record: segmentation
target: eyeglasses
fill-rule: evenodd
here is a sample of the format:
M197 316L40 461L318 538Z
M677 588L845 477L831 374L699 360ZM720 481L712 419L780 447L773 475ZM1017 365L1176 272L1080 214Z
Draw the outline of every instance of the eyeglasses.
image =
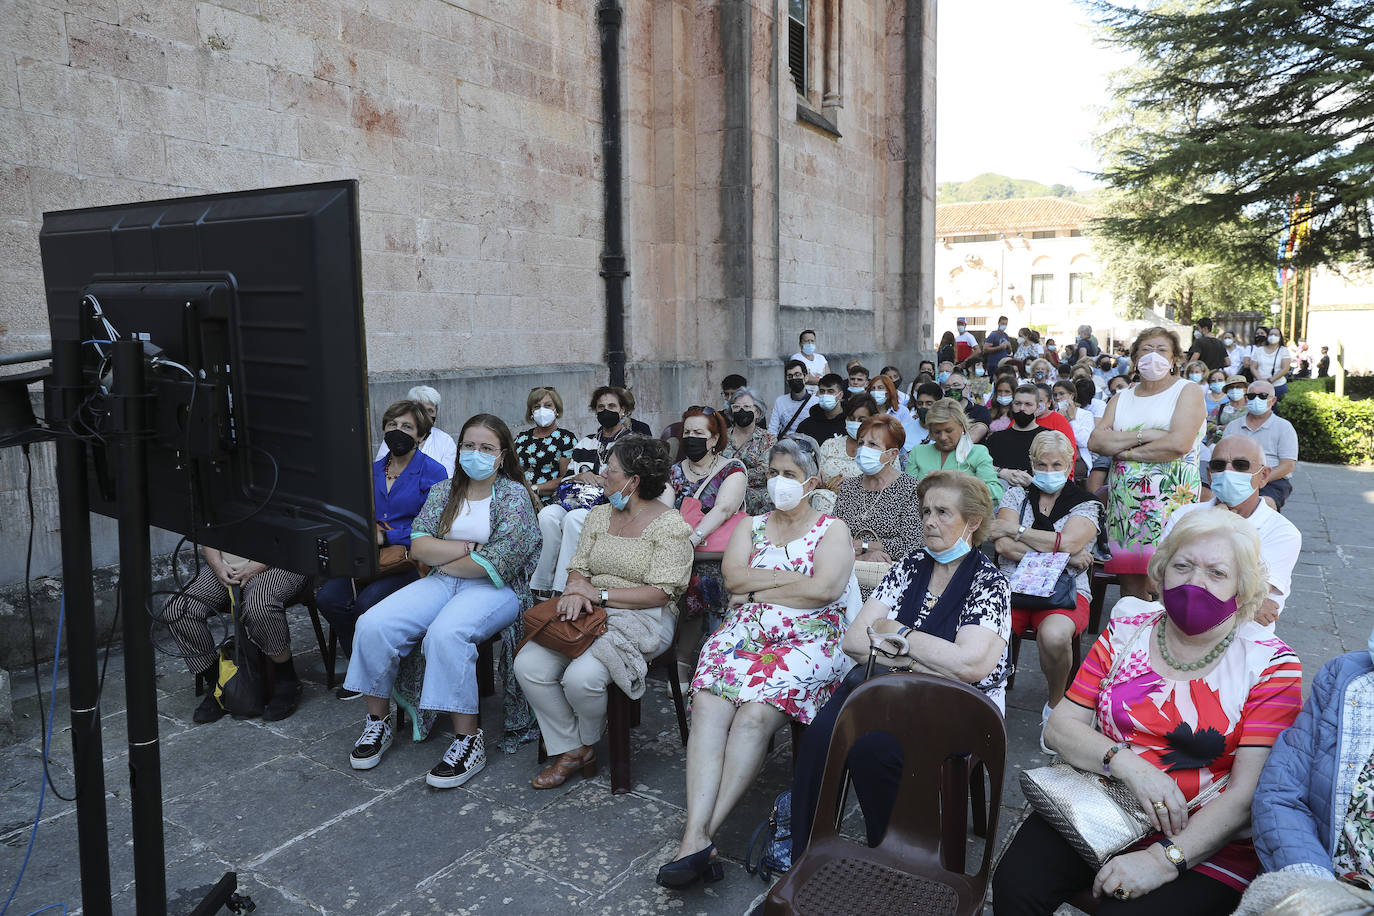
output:
M1228 466L1239 472L1248 473L1252 471L1252 463L1249 459L1243 458L1237 458L1229 460L1225 459L1213 458L1208 461L1208 470L1212 473L1221 473L1227 470Z
M1266 401L1271 397L1267 392L1249 392L1247 397L1256 398Z
M702 405L695 405L687 408L686 413L699 412L707 417L715 414L716 410L710 406Z
M459 448L459 452L468 452L479 451L485 454L493 455L498 454L501 450L500 448L489 444L483 444L479 446L472 443L462 443Z

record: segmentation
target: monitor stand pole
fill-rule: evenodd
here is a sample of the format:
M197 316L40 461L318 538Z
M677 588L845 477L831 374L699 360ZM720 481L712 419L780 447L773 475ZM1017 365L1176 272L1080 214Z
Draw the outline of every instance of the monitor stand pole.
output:
M55 441L68 664L73 765L75 777L78 843L83 911L94 916L108 916L111 912L111 890L99 697L100 689L92 575L92 554L86 444L75 436L59 436ZM47 392L47 412L69 428L88 390L83 384L79 340L54 341L54 375Z
M167 907L155 666L148 611L151 588L151 557L149 527L147 454L147 409L151 394L145 382L144 349L141 340L120 340L113 345L115 432L118 444L118 538L121 568L120 584L123 622L136 909L138 916L163 916Z

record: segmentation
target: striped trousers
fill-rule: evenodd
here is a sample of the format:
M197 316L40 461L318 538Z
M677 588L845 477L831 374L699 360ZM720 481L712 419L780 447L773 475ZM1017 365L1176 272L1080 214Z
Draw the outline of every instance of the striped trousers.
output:
M191 672L199 674L216 661L218 644L209 625L211 614L228 613L230 604L229 591L206 564L202 564L199 574L182 593L172 597L163 605L163 619L174 636ZM278 569L269 568L249 581L244 591L240 612L250 639L269 657L290 651L290 635L285 613L286 604L301 591L306 577ZM224 625L232 626L226 616Z

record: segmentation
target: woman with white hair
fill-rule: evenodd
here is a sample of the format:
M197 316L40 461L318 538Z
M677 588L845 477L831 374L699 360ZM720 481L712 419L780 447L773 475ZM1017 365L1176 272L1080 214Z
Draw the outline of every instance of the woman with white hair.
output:
M405 399L419 403L426 411L430 421L431 429L420 443L420 452L434 459L443 466L448 477L452 478L457 458L457 446L453 437L438 427L439 406L442 398L438 391L432 387L418 384L410 389ZM381 443L373 460L380 460L385 457L387 450L386 443Z
M1123 597L1062 702L1050 717L1044 740L1077 769L1117 778L1144 809L1153 830L1137 844L1094 871L1045 817L1034 813L1022 824L993 877L995 914L1050 914L1073 895L1089 889L1103 900L1099 914L1149 913L1230 914L1261 867L1250 837L1252 800L1262 768L1279 734L1295 720L1301 705L1301 664L1291 649L1278 639L1242 624L1252 619L1269 591L1255 528L1227 509L1204 509L1190 513L1161 541L1149 562L1149 577L1162 594L1162 603ZM1189 802L1226 777L1225 791L1191 812Z

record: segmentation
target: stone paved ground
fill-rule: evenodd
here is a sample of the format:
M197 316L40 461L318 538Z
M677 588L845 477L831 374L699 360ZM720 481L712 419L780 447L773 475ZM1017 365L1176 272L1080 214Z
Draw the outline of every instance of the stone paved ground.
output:
M439 793L426 787L421 777L445 749L447 738L396 744L378 769L355 774L345 760L363 714L360 701L340 702L324 689L321 662L313 649L297 663L309 683L302 706L292 718L276 724L228 719L194 727L192 681L172 658L158 664L169 912L186 914L225 870L235 869L261 914L290 914L611 913L743 914L754 907L766 888L740 866L750 836L789 774L790 754L784 729L756 787L725 826L717 840L728 867L726 881L673 896L653 884L654 871L674 853L683 818L683 753L662 683L654 684L633 739L634 793L614 798L605 775L539 793L527 785L537 766L532 745L511 756L492 751L486 771L464 788ZM1303 464L1286 514L1304 531L1304 549L1294 580L1296 590L1278 630L1304 658L1306 679L1335 654L1364 647L1374 618L1374 471ZM14 678L18 743L0 751L0 894L6 894L23 858L39 789L41 744L32 676L19 671ZM16 916L59 901L75 912L80 907L74 806L48 795L31 863L10 912ZM110 659L103 723L115 912L133 913L122 657ZM1022 674L1009 698L1007 722L1011 748L998 849L1023 809L1015 771L1044 762L1036 743L1043 689L1032 645L1022 653ZM71 787L69 732L60 725L52 743L52 777L65 792ZM302 615L292 620L299 647L313 644L309 624ZM483 704L486 722L500 721L499 697ZM67 709L65 688L58 695L58 723ZM969 863L977 863L983 844L973 841Z

